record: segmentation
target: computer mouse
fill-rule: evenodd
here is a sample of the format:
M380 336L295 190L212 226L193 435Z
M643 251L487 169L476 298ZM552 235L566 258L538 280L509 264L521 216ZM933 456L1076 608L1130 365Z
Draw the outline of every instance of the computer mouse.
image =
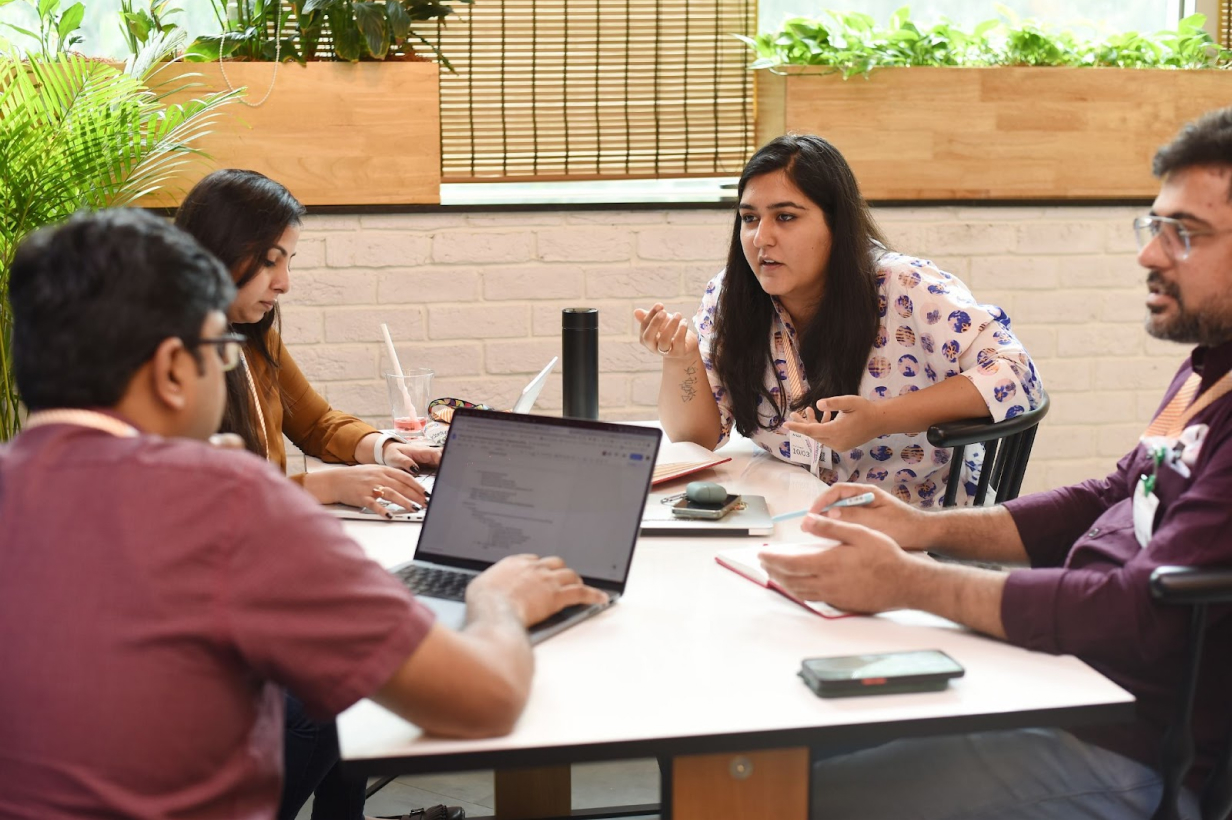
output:
M726 488L714 482L696 481L688 484L686 490L686 496L689 501L702 504L721 504L726 498L728 494Z

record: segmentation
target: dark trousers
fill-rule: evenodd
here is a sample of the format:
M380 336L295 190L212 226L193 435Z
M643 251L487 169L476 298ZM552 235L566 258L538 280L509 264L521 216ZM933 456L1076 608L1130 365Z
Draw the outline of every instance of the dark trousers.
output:
M340 756L335 721L319 722L308 717L300 700L288 692L285 699L286 709L284 736L285 777L278 820L293 820L310 795L314 797L312 820L363 820L366 783L364 778L353 779L344 777L339 764Z

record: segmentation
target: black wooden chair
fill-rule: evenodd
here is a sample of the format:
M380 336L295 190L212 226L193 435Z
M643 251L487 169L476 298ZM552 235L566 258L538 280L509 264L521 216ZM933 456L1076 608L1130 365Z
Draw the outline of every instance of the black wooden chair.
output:
M1162 799L1152 820L1177 820L1179 795L1194 756L1192 713L1198 680L1209 605L1232 603L1232 569L1215 569L1180 567L1159 567L1152 573L1149 584L1152 596L1163 604L1192 606L1185 668L1175 717L1164 738L1161 770L1163 785ZM1202 820L1224 820L1232 809L1232 724L1227 728L1225 745L1200 795Z
M984 505L989 488L993 490L993 503L1008 501L1018 496L1038 425L1049 411L1049 398L1041 388L1040 402L1036 408L1009 419L994 423L990 417L961 420L931 426L927 432L928 441L936 448L951 448L950 471L942 507L954 507L960 485L965 447L982 443L985 447L983 464L974 501L974 505Z

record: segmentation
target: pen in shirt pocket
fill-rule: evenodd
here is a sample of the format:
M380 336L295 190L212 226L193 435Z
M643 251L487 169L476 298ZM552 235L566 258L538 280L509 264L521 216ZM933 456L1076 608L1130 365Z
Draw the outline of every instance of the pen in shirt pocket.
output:
M873 492L867 492L862 494L837 500L824 507L816 514L821 515L834 508L870 505L875 499ZM773 516L771 520L776 523L807 515L810 509L802 509Z

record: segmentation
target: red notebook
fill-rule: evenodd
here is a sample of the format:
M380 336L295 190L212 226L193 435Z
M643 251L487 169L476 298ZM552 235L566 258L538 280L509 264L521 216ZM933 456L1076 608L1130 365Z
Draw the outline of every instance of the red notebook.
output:
M690 462L676 462L660 464L655 467L652 479L652 486L696 473L730 461L731 457L716 456L705 460Z
M848 617L855 614L838 609L823 602L814 602L804 601L790 594L769 578L762 567L758 556L760 552L767 551L786 553L810 553L829 547L824 541L817 542L772 544L768 543L720 551L715 560L721 565L735 572L758 585L776 592L814 613L828 619Z

